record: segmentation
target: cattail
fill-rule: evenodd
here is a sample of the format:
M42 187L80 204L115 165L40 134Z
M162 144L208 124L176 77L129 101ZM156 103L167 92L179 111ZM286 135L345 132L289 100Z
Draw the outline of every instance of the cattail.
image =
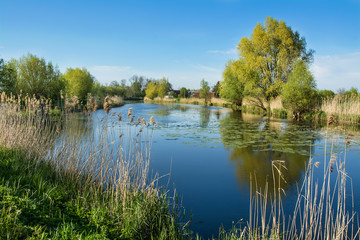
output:
M142 118L142 124L145 125L146 125L146 122L144 118Z
M132 114L132 107L128 109L128 119Z
M78 97L77 96L73 96L72 99L72 101L74 109L78 106L80 102L79 101Z
M132 116L130 120L130 123L133 123L134 119L135 116Z
M97 102L95 97L92 97L91 102L91 107L93 112L95 112L97 109Z
M150 125L155 123L154 118L155 117L151 116L149 122Z
M314 166L318 168L318 167L320 163L321 162L315 162Z
M118 121L121 121L122 120L122 116L120 112L118 115Z
M109 113L109 112L111 108L111 104L110 103L109 98L107 95L104 100L104 102L103 107L105 112L108 113Z

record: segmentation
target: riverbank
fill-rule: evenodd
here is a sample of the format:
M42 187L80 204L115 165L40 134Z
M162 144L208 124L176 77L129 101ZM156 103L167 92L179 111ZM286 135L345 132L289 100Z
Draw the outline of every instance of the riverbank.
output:
M182 239L182 233L176 225L176 218L169 212L166 194L160 193L154 188L147 191L131 191L126 193L126 200L120 208L111 205L115 203L108 191L92 191L99 187L95 183L85 186L81 186L65 173L55 168L50 162L43 160L34 160L15 150L0 147L0 196L1 214L0 239L109 239L158 239L162 236L167 236L166 239Z
M360 125L360 100L358 96L348 97L336 96L331 99L326 99L315 109L302 114L298 120L310 122L322 122L326 123L329 121L334 124L338 123L345 124L351 124ZM242 106L238 106L224 99L218 98L212 98L208 105L213 106L226 108L230 108L236 111L242 111L242 112L260 115L266 115L266 111L259 107L255 106L253 99L245 97L243 101ZM295 119L292 113L284 107L281 98L278 97L270 101L270 116L275 118L286 119ZM204 99L196 98L164 98L162 99L158 97L152 100L145 97L144 100L145 103L176 103L198 105L206 106Z
M87 132L91 127L92 121L86 121L86 116L82 116L81 124L86 125L82 130L71 124L79 120L80 114L64 113L55 121L33 112L38 111L35 99L27 99L26 105L22 107L24 114L19 114L19 107L16 101L4 101L0 105L0 239L184 239L189 234L188 225L181 217L180 205L157 186L157 179L150 178L148 174L149 168L150 150L145 140L139 141L143 134L151 134L151 129L135 126L131 135L127 137L127 144L118 141L114 144L114 138L119 139L118 135L111 134L106 131L109 127L116 128L109 123L115 118L121 121L121 117L104 113L101 127L93 135ZM124 117L123 121L131 121Z

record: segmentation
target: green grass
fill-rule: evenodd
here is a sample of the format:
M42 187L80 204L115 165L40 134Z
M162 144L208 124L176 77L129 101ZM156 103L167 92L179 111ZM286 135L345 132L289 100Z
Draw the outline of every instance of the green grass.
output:
M183 234L176 222L175 213L169 212L169 201L164 193L159 196L140 193L128 194L125 210L114 212L108 206L106 201L110 200L106 192L99 192L95 197L93 192L84 190L64 174L56 171L48 161L36 161L29 159L16 151L0 147L0 209L1 213L0 234L0 239L136 239L183 239Z
M107 129L110 127L114 130L116 126L109 123L112 118L119 118L115 114L104 115L103 126L95 133L89 133L91 121L87 121L87 127L79 128L76 114L64 112L56 119L51 119L45 114L29 114L39 109L36 99L27 99L23 114L19 114L17 105L11 100L0 103L0 239L186 239L189 234L189 226L182 217L181 206L177 204L176 197L171 198L161 189L157 187L157 180L148 177L150 150L147 138L151 136L151 129L128 123L122 134L128 134L127 140L114 141L120 137Z

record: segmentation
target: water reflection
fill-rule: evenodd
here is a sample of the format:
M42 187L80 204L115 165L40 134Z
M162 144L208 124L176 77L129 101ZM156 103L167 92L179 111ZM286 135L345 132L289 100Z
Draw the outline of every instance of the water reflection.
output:
M202 128L206 128L208 126L210 119L211 114L211 110L209 108L203 107L202 109L201 107L199 112L200 118L200 125Z
M282 168L282 175L284 179L281 182L281 187L286 189L300 180L310 155L313 150L311 146L318 137L316 133L312 127L305 125L294 125L285 120L271 121L265 118L233 112L229 114L221 120L219 129L224 146L230 151L230 159L235 167L235 172L240 188L247 189L252 178L256 177L257 186L263 189L268 181L270 190L274 188L273 177L273 173L277 182L279 176L277 171L272 164L272 160L282 160L286 169Z

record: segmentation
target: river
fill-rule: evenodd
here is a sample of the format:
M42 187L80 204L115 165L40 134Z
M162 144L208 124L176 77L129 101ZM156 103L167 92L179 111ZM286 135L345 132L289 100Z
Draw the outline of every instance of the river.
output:
M346 169L354 185L354 198L355 208L359 213L360 207L360 188L356 187L360 180L360 138L359 126L342 126L330 127L307 123L294 122L283 119L270 119L260 116L233 112L228 109L213 107L174 104L162 105L139 103L132 103L111 110L110 113L122 113L124 119L130 107L135 117L143 117L148 121L152 115L159 126L147 130L152 137L150 170L152 175L160 176L159 185L165 187L171 197L175 188L189 219L192 215L192 228L194 232L206 237L217 236L220 225L227 229L231 228L232 224L240 221L243 227L249 216L249 204L250 184L256 178L257 187L263 189L268 181L270 191L274 187L272 180L272 161L277 160L284 161L282 188L285 193L283 199L285 215L291 215L294 204L297 198L298 189L303 180L305 169L311 157L313 162L319 162L319 168L314 171L315 177L322 178L325 150L327 162L332 156L339 163L346 158ZM91 116L95 125L100 123L104 117L104 112L99 110Z

